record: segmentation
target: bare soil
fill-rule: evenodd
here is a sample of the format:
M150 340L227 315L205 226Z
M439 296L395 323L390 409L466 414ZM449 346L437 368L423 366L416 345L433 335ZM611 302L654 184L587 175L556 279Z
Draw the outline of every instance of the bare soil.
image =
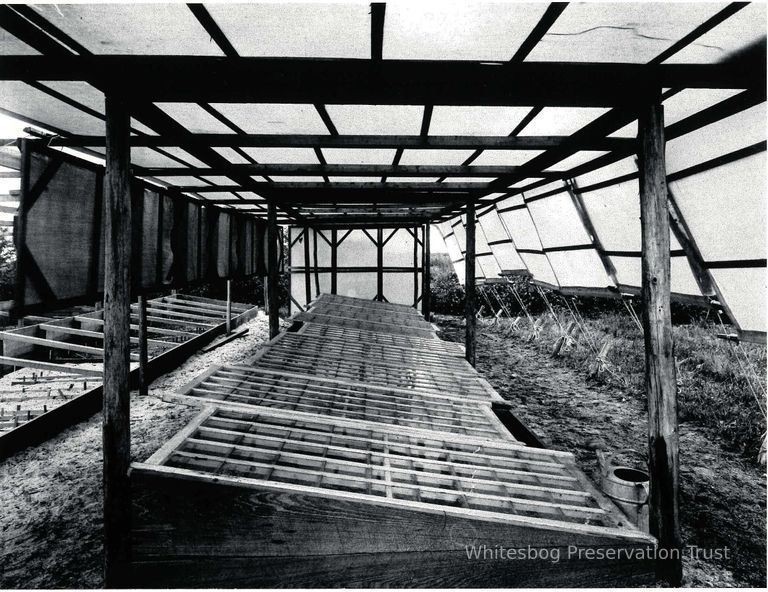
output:
M518 417L554 448L573 452L581 468L598 484L600 474L596 454L597 449L616 454L617 460L637 466L638 455L624 450L647 451L647 409L642 394L588 380L585 372L568 367L563 359L543 354L524 339L498 334L491 325L479 325L477 335L477 368L502 396L515 404L513 410ZM697 559L692 552L684 554L684 585L694 587L766 587L766 480L765 467L758 466L757 462L725 449L712 430L687 422L680 422L681 520L684 545L698 546L701 550ZM443 338L463 342L464 330L457 319L449 317L441 321ZM725 548L729 550L727 558L709 557L711 549Z
M101 416L97 415L70 428L43 444L27 449L0 463L0 588L102 588L102 482ZM147 398L132 392L131 403L132 461L144 461L198 413L199 408L161 400L215 363L239 363L255 353L268 336L267 318L261 315L244 325L249 329L247 334L205 354L197 353L175 370L159 378L151 384Z

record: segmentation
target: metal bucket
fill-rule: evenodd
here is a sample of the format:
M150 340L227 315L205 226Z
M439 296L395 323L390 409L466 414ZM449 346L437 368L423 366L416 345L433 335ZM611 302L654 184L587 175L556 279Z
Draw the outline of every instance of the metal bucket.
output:
M646 534L649 530L648 498L649 494L649 476L646 471L636 468L624 466L611 466L603 470L601 487L604 492L624 513L631 522Z

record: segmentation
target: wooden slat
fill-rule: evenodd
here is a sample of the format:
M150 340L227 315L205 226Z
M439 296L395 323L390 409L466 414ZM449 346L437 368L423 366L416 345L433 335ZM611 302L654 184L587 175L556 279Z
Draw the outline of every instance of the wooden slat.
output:
M100 378L103 374L102 370L98 369L90 369L63 364L59 364L6 356L0 356L0 365L23 367L32 368L56 372L61 372L67 374L75 374L85 376L92 376Z
M104 334L101 332L87 330L43 323L39 325L41 330L69 334L103 340ZM169 348L174 347L179 344L172 342L164 341L153 339L148 339L147 342L152 345ZM131 343L138 344L140 339L137 337L131 337L130 339Z
M137 470L208 480L208 476L238 485L327 497L345 496L352 492L357 503L405 505L413 509L439 509L450 513L459 510L467 516L486 517L512 523L522 520L532 527L543 526L542 519L551 528L581 528L614 536L642 537L636 530L619 528L616 516L601 505L592 492L581 489L580 480L573 475L572 456L549 457L554 472L539 472L546 465L524 467L518 455L529 452L524 448L493 445L494 454L476 454L472 447L445 440L433 440L429 454L417 443L418 438L396 434L394 443L385 430L371 432L363 440L356 436L357 430L323 422L291 419L221 410L211 410L191 423L183 436L154 457L163 461L134 466ZM461 497L467 505L460 509L454 501ZM545 460L549 451L537 450L540 459Z
M101 357L104 353L104 349L100 348L67 342L43 338L4 331L0 333L0 340L5 341L12 341L31 344L54 349L58 349L94 355ZM138 354L131 354L131 359L138 359Z
M193 337L197 335L197 333L190 332L157 327L150 325L147 332L159 335L164 335L180 337ZM91 323L103 326L104 322L102 319L80 315L75 315L74 319L80 322ZM131 324L129 328L133 331L138 331L139 328L138 324ZM136 315L132 315L132 319L139 317Z

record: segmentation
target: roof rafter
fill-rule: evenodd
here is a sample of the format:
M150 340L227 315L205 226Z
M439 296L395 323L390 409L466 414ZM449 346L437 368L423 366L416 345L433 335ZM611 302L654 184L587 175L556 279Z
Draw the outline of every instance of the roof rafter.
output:
M179 186L175 186L179 190L185 192L211 193L250 190L263 195L265 191L269 191L272 197L279 191L284 189L293 190L369 191L436 191L448 193L486 192L485 183L458 183L402 182L370 183L366 182L280 182L271 184L253 181L246 177L250 182L246 185Z
M198 142L214 147L267 147L358 148L445 149L493 149L516 150L540 150L558 147L567 140L569 136L496 136L474 135L336 135L197 133L187 132L184 137L192 137ZM131 137L131 145L138 147L179 146L182 138L172 134L160 136L143 135ZM105 146L105 136L71 135L54 139L52 146ZM582 150L612 150L627 147L632 139L607 137L603 138L587 138Z
M374 2L370 4L371 10L371 60L381 62L383 55L384 22L385 20L386 4L381 2Z
M215 21L213 17L201 3L188 3L187 6L212 39L227 57L238 57L239 55L226 36Z
M515 53L509 62L522 62L537 45L566 8L569 3L553 2L548 7L537 24Z
M315 164L236 164L223 168L179 167L145 167L135 169L145 175L166 177L200 175L223 175L230 171L254 175L369 176L417 176L432 177L436 176L491 177L514 173L519 166L475 166L453 165L366 165L346 164L342 165L328 164L323 161L319 165ZM541 173L548 178L560 178L560 174Z
M4 57L0 80L85 80L121 93L124 97L156 102L253 102L298 103L489 105L528 106L532 105L596 107L634 105L654 89L664 87L748 89L765 86L765 47L728 64L641 64L541 62L504 63L387 60L374 64L367 60L185 56L57 55Z

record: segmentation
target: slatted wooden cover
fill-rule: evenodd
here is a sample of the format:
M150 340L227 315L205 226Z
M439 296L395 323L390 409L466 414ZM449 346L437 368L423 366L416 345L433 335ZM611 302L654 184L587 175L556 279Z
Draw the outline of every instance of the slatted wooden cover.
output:
M216 366L181 390L183 398L202 400L209 403L224 403L232 405L276 409L298 413L328 416L421 429L484 437L513 439L491 411L490 405L477 405L474 399L440 396L421 391L374 385L369 382L331 379L271 369L259 363L258 367L239 365Z
M330 300L323 294L312 302L308 310L297 313L293 318L298 321L325 324L383 333L391 333L430 338L435 338L434 328L421 317L410 312L385 306L379 309L377 301L358 299L354 299L356 303L340 300Z
M419 434L394 433L388 428L373 429L327 419L280 416L270 413L248 413L231 408L208 409L144 464L134 464L134 469L277 491L311 494L427 511L503 521L541 528L576 528L581 532L639 540L644 537L639 532L619 526L621 518L588 486L568 453L522 447L516 444L473 439L427 438Z
M174 398L211 405L145 463L133 465L139 475L167 476L200 482L230 484L260 492L286 494L297 503L306 496L322 498L322 504L349 502L419 513L414 519L438 512L448 519L476 520L480 530L493 522L503 528L536 530L516 531L510 545L523 546L548 537L592 537L599 544L646 544L653 541L632 527L575 466L571 453L524 446L503 426L492 409L504 401L462 357L461 347L438 339L434 328L408 307L323 294L313 302L310 311L293 317L301 322L296 331L281 333L244 364L214 366L180 390ZM257 516L278 511L267 498ZM322 523L311 537L323 538L330 526ZM327 319L319 324L307 319L317 310ZM367 323L368 328L348 327L349 320ZM397 536L387 543L398 550ZM419 331L415 336L401 329Z

